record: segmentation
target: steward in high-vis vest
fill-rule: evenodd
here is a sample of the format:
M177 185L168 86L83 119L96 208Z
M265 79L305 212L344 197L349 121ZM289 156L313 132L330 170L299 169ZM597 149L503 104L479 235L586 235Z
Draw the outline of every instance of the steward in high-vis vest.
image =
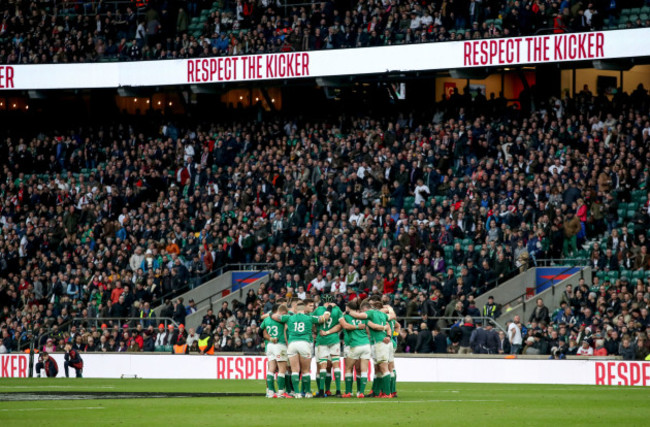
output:
M172 354L189 354L189 347L186 343L184 339L180 338L178 341L172 348Z
M213 337L210 332L210 326L206 326L206 327L201 334L198 340L198 346L200 354L204 354L213 355L214 353L214 341Z

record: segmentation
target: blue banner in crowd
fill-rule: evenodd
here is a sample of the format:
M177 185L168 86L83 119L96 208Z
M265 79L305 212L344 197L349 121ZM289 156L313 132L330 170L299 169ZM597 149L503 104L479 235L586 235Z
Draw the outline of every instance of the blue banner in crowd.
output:
M580 271L579 267L568 269L565 267L540 267L536 269L536 294L545 290L568 278L574 274Z
M232 272L232 291L237 290L246 285L262 278L269 274L267 271L263 271L255 273L249 272Z

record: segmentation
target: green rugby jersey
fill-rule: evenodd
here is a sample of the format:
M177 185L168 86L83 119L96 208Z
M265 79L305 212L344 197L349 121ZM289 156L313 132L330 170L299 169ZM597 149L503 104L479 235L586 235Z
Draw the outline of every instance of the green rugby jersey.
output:
M277 338L278 343L286 344L286 341L284 331L284 324L274 320L269 316L263 320L260 326L262 328L266 331L271 338ZM270 341L265 341L266 345Z
M368 321L371 321L376 324L382 326L386 325L388 321L388 315L380 311L374 310L367 310L366 313L368 317ZM370 328L370 337L373 344L375 343L382 342L387 335L387 331L378 331Z
M343 313L338 306L332 306L331 317L324 323L317 325L317 332L316 345L332 345L340 342L339 335L337 334L331 334L327 336L321 336L320 331L327 331L335 326L339 324L339 320L343 315ZM314 315L319 317L325 314L327 310L325 306L320 306L314 311Z
M345 331L348 333L349 341L347 344L351 347L354 347L371 344L367 333L366 328L362 329L351 330ZM353 318L351 315L347 314L344 317L347 322L351 325L356 326L361 325L359 324L367 325L367 321Z
M290 316L286 315L282 316L281 323L286 323L287 325L288 342L301 341L313 342L312 331L313 324L318 324L318 317L309 315L302 313L298 313Z

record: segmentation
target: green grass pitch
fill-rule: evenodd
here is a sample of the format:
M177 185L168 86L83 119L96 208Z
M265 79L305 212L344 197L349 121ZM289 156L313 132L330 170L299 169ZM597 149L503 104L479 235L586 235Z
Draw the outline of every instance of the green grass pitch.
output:
M451 425L512 426L533 425L546 426L609 425L646 426L650 424L650 388L589 386L421 383L398 383L398 399L384 399L269 399L262 397L208 397L14 401L0 401L0 426L145 426L149 427L190 426L271 426L338 425L376 426L393 425L412 426ZM105 392L208 393L219 392L242 393L264 393L264 381L210 380L155 380L133 379L110 380L57 378L53 379L0 379L0 396L7 393L46 392Z

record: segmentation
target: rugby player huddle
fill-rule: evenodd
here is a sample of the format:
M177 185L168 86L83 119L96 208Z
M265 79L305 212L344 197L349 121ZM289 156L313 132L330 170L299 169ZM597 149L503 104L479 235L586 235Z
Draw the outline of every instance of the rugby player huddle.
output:
M353 398L353 382L356 373L356 398L368 397L391 398L397 397L394 358L397 333L400 327L392 307L383 304L380 298L371 297L362 301L357 298L349 302L344 313L335 303L332 295L326 294L321 297L322 305L316 308L313 299L301 300L297 298L279 299L270 312L265 314L261 326L265 341L266 356L268 360L267 383L267 398L299 398L326 397L332 394L330 390L333 369L337 397ZM316 338L317 377L318 393L313 394L311 388L311 366L314 334ZM342 331L344 342L345 391L341 391L341 354L340 335ZM366 394L369 360L374 362L374 378L370 392ZM274 384L277 374L277 390Z

